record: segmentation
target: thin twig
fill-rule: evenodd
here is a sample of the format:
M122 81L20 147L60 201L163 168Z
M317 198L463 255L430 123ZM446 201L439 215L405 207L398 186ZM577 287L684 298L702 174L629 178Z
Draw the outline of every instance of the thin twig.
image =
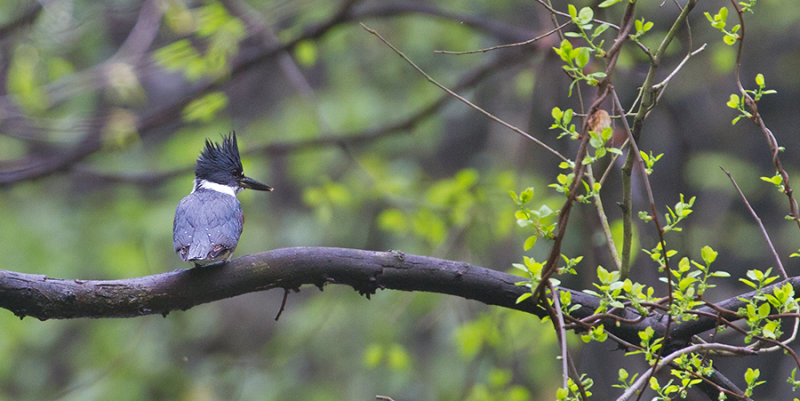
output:
M276 315L274 319L276 321L278 321L281 315L285 309L289 292L289 289L285 288L284 287L284 291L281 304L279 310Z
M561 350L562 378L562 388L568 388L568 381L569 375L567 350L566 333L564 321L560 303L560 291L556 289L551 285L551 291L553 302L553 308L557 319L553 321L553 325L558 335Z
M516 133L530 140L559 158L564 161L569 160L558 152L530 134L513 125L506 122L454 92L438 82L429 75L402 52L384 38L376 31L362 23L360 23L363 29L375 36L402 58L430 82L468 106L480 112L491 119Z
M571 23L572 22L566 22L547 32L525 41L508 44L504 44L476 50L462 51L434 50L434 53L440 54L461 55L483 53L499 49L522 46L528 45L553 34Z
M539 4L546 8L551 14L557 15L569 18L572 18L569 14L558 10L542 0L536 0ZM624 29L612 23L598 19L592 19L592 22L602 24L607 24L611 28L617 31Z
M788 279L788 275L786 272L778 254L770 238L762 221L749 203L744 194L730 173L724 168L720 166L720 168L728 177L739 194L741 198L751 215L759 226L763 237L767 243L770 250L784 279Z
M617 270L621 270L622 265L621 260L618 254L615 242L614 242L610 227L608 222L608 218L604 210L602 199L599 193L595 193L592 198L600 223L602 231L605 236L610 256ZM590 188L593 188L595 182L592 171L591 164L588 168L586 176Z
M653 88L659 90L665 87L670 81L682 68L689 59L699 53L705 50L707 45L705 42L701 47L687 54L677 66L673 70L666 78L659 83L654 85Z

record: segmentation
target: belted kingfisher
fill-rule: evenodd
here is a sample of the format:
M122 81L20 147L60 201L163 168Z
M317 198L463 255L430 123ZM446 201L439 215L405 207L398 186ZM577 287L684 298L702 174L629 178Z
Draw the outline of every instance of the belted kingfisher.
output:
M242 231L244 219L241 205L235 195L246 188L271 192L273 188L248 177L244 176L235 131L228 136L223 138L221 144L213 143L206 139L205 148L197 160L195 168L195 178L192 192L181 200L176 210L173 226L173 243L175 252L186 262L193 262L197 266L227 261L236 247Z

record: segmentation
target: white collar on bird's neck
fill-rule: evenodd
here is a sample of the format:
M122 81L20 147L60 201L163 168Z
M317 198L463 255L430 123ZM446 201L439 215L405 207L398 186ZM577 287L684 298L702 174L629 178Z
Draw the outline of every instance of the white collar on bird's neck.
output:
M232 187L225 185L212 182L205 179L195 179L193 188L192 193L196 191L201 188L215 191L221 193L229 195L235 197L238 191Z

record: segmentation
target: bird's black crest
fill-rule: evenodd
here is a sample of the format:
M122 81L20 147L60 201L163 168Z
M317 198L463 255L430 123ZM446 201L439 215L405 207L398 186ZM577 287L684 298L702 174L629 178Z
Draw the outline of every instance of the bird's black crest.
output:
M221 143L214 143L206 139L205 148L197 160L195 171L195 177L222 184L229 184L233 183L235 178L243 175L243 169L238 148L237 138L235 132L227 136L223 136Z

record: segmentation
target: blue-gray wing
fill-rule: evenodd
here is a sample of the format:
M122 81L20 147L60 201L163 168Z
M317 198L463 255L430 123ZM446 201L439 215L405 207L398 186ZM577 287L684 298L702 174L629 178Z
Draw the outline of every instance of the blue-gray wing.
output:
M228 257L236 247L243 228L243 216L240 203L234 196L211 190L200 189L183 198L176 209L173 227L173 237L174 249L184 261L190 261L198 263L208 263Z

